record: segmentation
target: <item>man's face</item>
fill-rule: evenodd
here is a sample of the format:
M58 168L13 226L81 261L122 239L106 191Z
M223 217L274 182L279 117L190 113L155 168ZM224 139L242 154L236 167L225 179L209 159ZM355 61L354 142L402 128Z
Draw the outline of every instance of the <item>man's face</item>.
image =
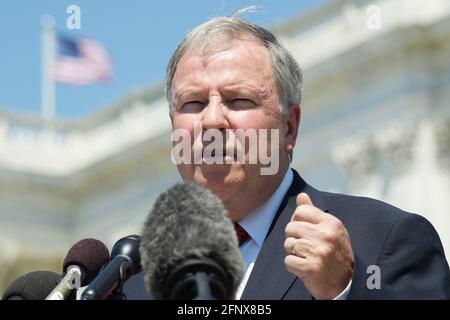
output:
M186 53L178 64L172 83L172 97L173 107L171 111L172 129L186 129L194 140L194 123L201 124L202 130L215 129L221 130L225 136L225 130L272 129L279 129L279 139L270 141L270 130L266 142L259 139L258 148L264 143L269 145L266 150L271 151L270 143L279 145L279 154L275 156L279 162L279 167L275 175L267 176L261 175L261 164L249 164L248 158L249 144L235 139L236 150L244 150L246 162L229 164L184 163L177 166L184 180L194 181L206 187L219 196L226 206L244 197L253 197L264 196L260 189L270 188L271 181L279 180L280 176L284 174L288 164L286 152L295 142L287 116L280 112L279 99L267 50L263 45L251 40L244 41L234 40L229 43L226 48L205 54L200 50L192 50ZM224 144L224 149L230 146L231 142L229 138ZM295 137L297 132L295 127Z

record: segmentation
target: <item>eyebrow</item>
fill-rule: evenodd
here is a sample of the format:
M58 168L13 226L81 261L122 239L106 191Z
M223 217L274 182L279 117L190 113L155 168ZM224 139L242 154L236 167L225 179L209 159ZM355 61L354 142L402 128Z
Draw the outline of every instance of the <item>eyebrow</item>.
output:
M238 84L234 85L231 85L223 87L221 91L224 95L235 94L239 94L256 96L263 99L267 96L268 89L266 88L262 89L248 84Z
M190 86L186 88L181 90L181 92L174 92L174 101L182 100L186 96L198 96L204 94L205 94L206 90L202 89L199 89L193 86Z
M223 87L221 90L222 91L226 93L257 93L258 90L252 86L239 84L240 85L231 85Z
M243 94L244 96L250 95L255 98L264 99L267 95L269 90L266 88L262 89L250 84L230 84L220 88L220 94L226 96ZM196 87L198 86L190 85L185 88L181 88L178 92L174 92L174 101L175 103L180 101L189 99L207 95L209 89L203 89Z

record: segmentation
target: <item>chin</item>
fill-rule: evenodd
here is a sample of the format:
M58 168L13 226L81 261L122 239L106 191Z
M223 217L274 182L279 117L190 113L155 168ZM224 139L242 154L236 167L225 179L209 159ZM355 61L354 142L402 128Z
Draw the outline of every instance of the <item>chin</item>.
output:
M192 180L198 183L208 189L223 201L227 199L239 189L238 185L245 181L245 171L241 168L229 165L203 165L205 166L200 166L195 169Z

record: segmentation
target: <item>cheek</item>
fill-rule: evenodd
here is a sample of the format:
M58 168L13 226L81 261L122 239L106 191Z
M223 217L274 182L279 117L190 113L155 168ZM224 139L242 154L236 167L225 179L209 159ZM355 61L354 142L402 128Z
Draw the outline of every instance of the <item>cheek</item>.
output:
M276 114L271 114L269 115L259 110L254 110L256 111L251 111L239 113L234 114L229 116L230 125L232 129L241 129L245 130L250 129L265 129L280 128L280 122Z
M194 124L198 121L199 121L198 117L190 115L179 115L173 117L172 125L172 129L175 130L186 130L192 135L194 131Z
M241 146L246 146L244 151L247 155L252 150L259 153L255 157L259 156L260 147L263 153L268 153L272 144L282 145L283 141L283 129L281 126L281 122L275 113L268 115L262 112L245 112L247 113L234 117L229 117L230 123L232 129L241 129L245 131L250 130L256 130L257 143L254 139L250 139L248 134L243 141L241 136L237 136ZM278 129L278 134L273 136L271 129ZM258 149L250 148L258 145ZM264 134L260 129L266 129Z

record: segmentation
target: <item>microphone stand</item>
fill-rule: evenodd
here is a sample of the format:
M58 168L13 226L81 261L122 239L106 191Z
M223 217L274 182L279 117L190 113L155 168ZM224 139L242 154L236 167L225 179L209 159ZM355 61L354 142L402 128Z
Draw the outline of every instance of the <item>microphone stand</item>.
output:
M214 261L207 259L188 259L172 270L169 275L167 281L164 295L165 299L176 300L227 300L231 299L231 289L227 275L221 266Z

